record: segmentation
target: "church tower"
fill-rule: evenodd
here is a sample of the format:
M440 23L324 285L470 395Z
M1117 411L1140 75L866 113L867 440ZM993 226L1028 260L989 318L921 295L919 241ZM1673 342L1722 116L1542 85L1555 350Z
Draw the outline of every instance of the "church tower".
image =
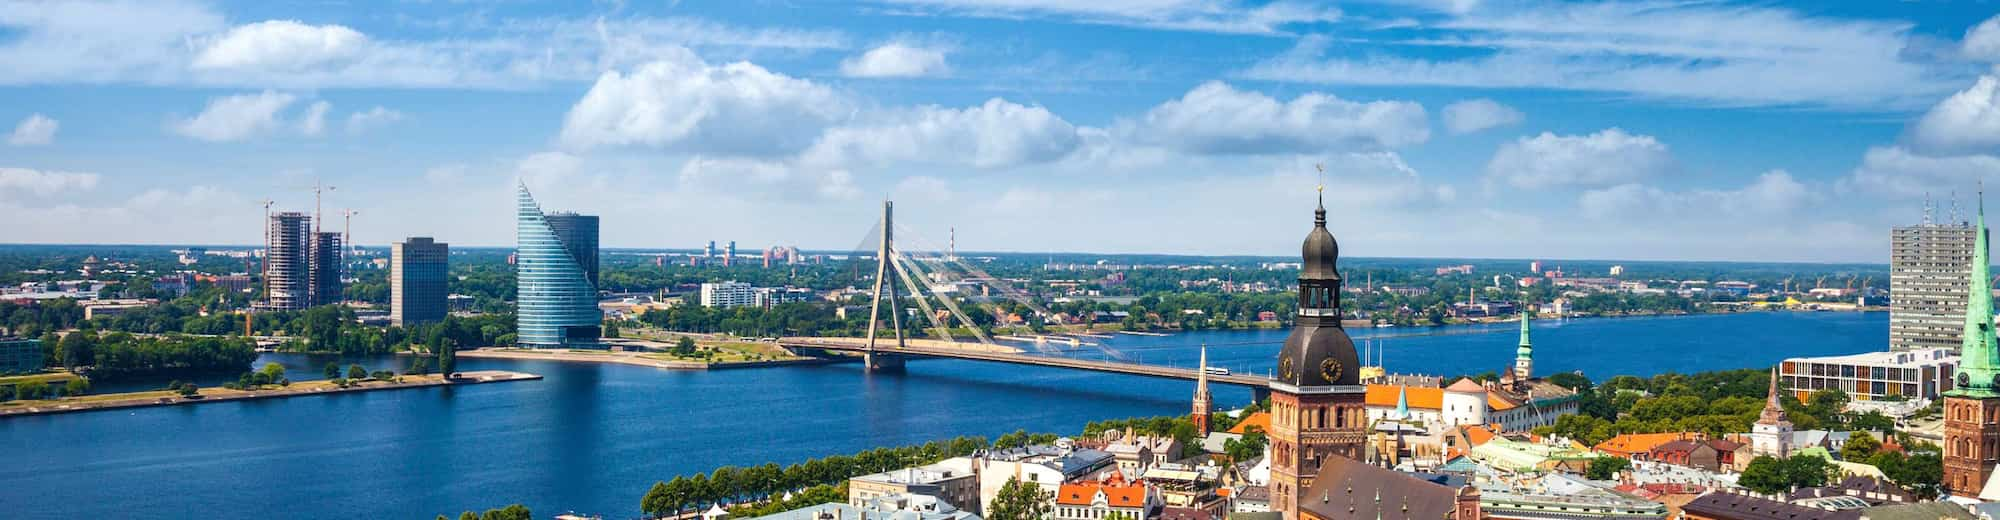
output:
M1754 455L1781 458L1789 456L1791 449L1790 445L1793 435L1793 427L1781 406L1778 382L1781 374L1775 366L1771 372L1767 394L1767 402L1758 419L1753 425L1751 436L1752 451Z
M1208 366L1206 362L1206 348L1205 344L1201 347L1196 390L1193 397L1192 409L1190 418L1194 425L1199 436L1206 437L1210 432L1209 424L1212 405L1212 400L1208 388L1207 380Z
M1533 369L1532 350L1529 328L1532 314L1523 302L1520 312L1520 337L1513 369L1514 380L1524 382L1532 378Z
M1355 347L1341 326L1341 296L1342 280L1337 269L1338 245L1326 226L1326 212L1322 201L1315 213L1314 226L1303 243L1296 322L1279 355L1276 378L1270 382L1271 398L1269 438L1270 468L1269 493L1272 509L1281 513L1284 520L1298 520L1301 494L1311 485L1323 461L1336 456L1363 461L1366 437L1365 388L1358 380L1359 362Z
M1988 231L1984 224L1982 203L1979 216L1969 283L1970 291L1954 388L1945 394L1943 411L1945 415L1944 485L1953 495L1971 497L1979 495L2000 456L2000 344L1993 326L1993 301L1990 282Z

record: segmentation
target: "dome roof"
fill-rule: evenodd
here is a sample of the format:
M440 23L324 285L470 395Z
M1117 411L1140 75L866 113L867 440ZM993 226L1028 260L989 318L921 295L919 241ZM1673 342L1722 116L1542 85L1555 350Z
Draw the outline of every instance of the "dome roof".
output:
M1323 206L1315 210L1315 226L1308 235L1302 245L1302 279L1338 279L1337 262L1339 251L1337 241L1326 227L1325 210Z
M1313 387L1339 385L1359 385L1359 359L1352 341L1342 328L1300 325L1295 327L1286 340L1280 354L1275 381L1297 387Z

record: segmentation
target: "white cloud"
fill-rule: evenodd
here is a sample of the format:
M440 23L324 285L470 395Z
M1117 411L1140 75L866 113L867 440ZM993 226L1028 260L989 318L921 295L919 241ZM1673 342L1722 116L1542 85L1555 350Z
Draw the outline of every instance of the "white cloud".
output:
M1420 85L1489 88L1541 88L1610 92L1729 105L1800 105L1872 108L1905 108L1949 90L1953 76L1903 53L1912 40L1909 22L1818 18L1787 9L1702 2L1555 3L1533 2L1506 9L1483 9L1428 25L1436 29L1408 40L1392 40L1390 49L1357 56L1327 37L1305 37L1293 50L1250 67L1240 75L1257 80L1356 85ZM1441 56L1427 47L1455 48Z
M1861 163L1843 185L1868 195L1909 199L1929 195L1935 197L1955 190L1962 191L1982 182L2000 184L2000 156L1981 154L1932 156L1916 152L1901 146L1871 147L1864 155Z
M260 93L227 96L212 99L201 113L193 117L172 123L169 128L177 134L196 139L214 142L241 141L282 127L280 113L298 99L295 95L269 90Z
M849 116L848 100L828 87L770 71L747 61L713 66L683 49L624 73L613 71L604 73L566 115L559 139L572 148L633 145L681 147L714 153L764 155L788 153L808 146L823 127Z
M982 105L960 109L926 106L881 117L879 121L852 124L831 128L803 154L805 164L900 163L959 164L982 168L998 168L1057 160L1076 149L1081 141L1076 127L1041 106L1024 106L993 97Z
M1804 206L1812 195L1808 187L1783 170L1773 170L1760 175L1756 181L1741 188L1730 190L1693 190L1676 192L1638 183L1629 183L1602 189L1588 190L1580 195L1578 205L1582 214L1597 219L1658 222L1665 218L1684 223L1691 219L1715 222L1740 222L1740 218L1750 216L1767 217L1789 215Z
M1213 154L1313 153L1326 151L1386 149L1422 143L1430 136L1423 106L1407 101L1356 102L1317 92L1304 93L1289 101L1281 101L1259 92L1238 90L1223 82L1207 82L1181 96L1150 109L1130 130L1142 142Z
M1441 112L1445 128L1454 134L1465 134L1492 128L1517 124L1523 120L1524 116L1520 111L1490 99L1481 98L1456 102L1446 106Z
M341 25L309 25L293 20L270 20L236 27L207 43L195 57L191 65L198 69L225 69L252 68L270 70L297 70L320 66L326 63L353 59L367 51L370 41L361 33Z
M52 143L60 125L58 121L39 113L35 113L22 120L8 137L7 144L14 146L28 146L47 145Z
M941 76L949 73L950 68L946 61L946 52L943 48L926 47L904 42L891 42L869 50L861 55L841 61L841 72L844 76L869 78Z
M882 3L905 5L913 10L905 14L944 14L962 16L1015 19L1030 17L1057 19L1076 23L1111 25L1187 31L1254 34L1281 34L1294 25L1336 22L1342 15L1338 9L1314 5L1310 2L1282 0L1251 6L1232 0L1115 0L1086 2L1065 0L875 0Z
M380 106L375 106L369 110L350 114L346 123L346 131L351 134L358 134L373 128L376 128L400 121L405 117L401 112Z
M1911 129L1911 139L1919 149L1934 152L1956 152L1993 150L2000 149L2000 78L1990 75L1979 77L1974 85L1947 98L1935 106L1917 121Z
M325 118L331 107L330 103L323 101L316 101L309 106L299 125L301 133L308 136L317 136L323 133L325 125Z
M99 174L47 171L19 168L0 167L0 196L25 193L40 197L46 197L68 191L83 191L95 188L100 180Z
M1990 18L1968 30L1961 44L1961 54L1968 59L1990 62L2000 62L2000 15Z
M694 157L684 163L679 173L679 178L684 188L730 191L747 184L764 193L775 193L792 200L815 200L842 201L855 199L861 191L855 186L852 174L845 169L804 166L794 163L735 158Z
M1659 175L1673 168L1674 163L1667 146L1650 136L1629 134L1617 127L1584 136L1558 135L1546 132L1534 137L1523 137L1501 146L1486 166L1487 176L1521 188L1537 188L1562 185L1607 186L1630 182Z

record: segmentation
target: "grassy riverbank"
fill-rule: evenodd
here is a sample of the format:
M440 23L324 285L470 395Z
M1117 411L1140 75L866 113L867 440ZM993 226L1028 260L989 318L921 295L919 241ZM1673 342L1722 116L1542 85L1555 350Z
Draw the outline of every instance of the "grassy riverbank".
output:
M239 400L427 387L446 385L532 380L541 379L540 375L502 371L461 372L459 378L448 380L441 375L407 375L388 380L349 380L345 386L326 380L295 382L288 385L262 385L252 389L201 388L195 396L184 396L178 391L162 390L99 394L51 399L0 401L0 416L27 415L150 406L193 404Z

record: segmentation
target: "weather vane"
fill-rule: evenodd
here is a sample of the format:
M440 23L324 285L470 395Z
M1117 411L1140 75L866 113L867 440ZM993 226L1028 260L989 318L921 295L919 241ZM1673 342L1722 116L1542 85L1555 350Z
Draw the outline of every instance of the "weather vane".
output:
M1323 163L1316 163L1315 166L1319 176L1319 182L1315 189L1323 194L1324 186L1324 172Z

